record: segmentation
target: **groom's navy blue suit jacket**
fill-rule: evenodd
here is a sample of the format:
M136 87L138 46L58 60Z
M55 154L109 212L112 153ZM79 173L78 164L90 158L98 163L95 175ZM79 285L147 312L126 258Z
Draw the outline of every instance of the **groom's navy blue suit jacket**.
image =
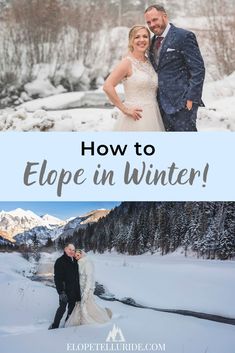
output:
M202 94L202 90L205 74L205 69L204 64L198 45L195 35L191 32L180 28L178 28L171 24L171 26L162 44L158 62L157 62L154 49L156 38L156 36L153 37L150 48L149 54L149 58L158 75L158 100L161 107L166 114L173 114L185 107L186 101L191 100L196 104L203 107L203 103L201 99Z

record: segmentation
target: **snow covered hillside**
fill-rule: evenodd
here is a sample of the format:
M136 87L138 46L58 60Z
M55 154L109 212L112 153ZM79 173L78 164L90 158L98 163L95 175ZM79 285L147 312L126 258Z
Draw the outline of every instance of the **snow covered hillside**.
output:
M206 106L206 108L199 109L198 124L198 128L203 131L206 130L210 131L217 130L222 130L235 131L235 71L234 73L220 80L212 82L207 82L204 87L203 94L203 100Z
M76 217L69 221L67 223L64 227L63 230L60 235L57 239L58 241L61 239L66 239L66 237L71 236L72 236L74 232L80 228L85 228L87 224L98 222L100 218L106 217L109 214L110 210L102 209L94 210L87 213L83 215Z
M45 245L48 239L49 238L54 240L60 237L64 238L69 235L73 234L74 230L89 223L97 222L100 218L105 217L111 210L94 210L84 215L79 216L69 220L64 221L48 214L41 216L37 215L31 211L18 208L18 209L9 212L1 211L0 214L0 244L5 244L4 240L7 240L11 242L15 242L18 244L32 244L32 239L36 237L37 241L41 244Z
M126 344L132 343L155 344L154 348L165 345L165 351L169 353L231 353L235 343L235 330L234 326L179 315L163 313L132 307L115 302L108 302L95 298L102 307L109 307L113 313L113 318L109 323L102 325L82 326L48 331L48 327L52 320L58 305L58 296L55 289L30 280L22 275L30 272L31 265L17 253L0 253L0 300L5 303L0 308L0 323L1 351L5 353L63 353L67 351L67 344L79 345L80 351L85 352L85 343L105 344L108 336L114 325L121 330ZM234 289L234 263L229 261L225 262L217 261L201 261L194 259L184 259L180 256L161 257L144 255L135 257L111 254L91 255L96 269L96 278L105 285L119 297L130 295L140 301L158 306L176 307L184 307L222 314L234 317L235 313L233 307ZM44 261L49 260L48 255L44 255Z
M84 224L96 222L101 218L106 217L110 212L110 210L102 209L97 209L99 210L94 210L87 213L81 217L85 219L80 223L83 224Z
M0 235L7 239L11 241L15 241L14 237L18 234L29 231L34 228L40 227L44 227L44 229L54 229L52 228L63 226L66 222L57 218L47 215L41 217L37 215L31 211L18 208L18 209L9 212L1 211L0 214Z

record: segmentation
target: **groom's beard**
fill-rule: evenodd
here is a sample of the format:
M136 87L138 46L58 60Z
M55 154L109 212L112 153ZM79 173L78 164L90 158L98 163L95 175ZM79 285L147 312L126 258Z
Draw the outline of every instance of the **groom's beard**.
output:
M167 23L164 22L164 23L158 26L150 28L153 33L158 36L159 36L163 33L167 26Z

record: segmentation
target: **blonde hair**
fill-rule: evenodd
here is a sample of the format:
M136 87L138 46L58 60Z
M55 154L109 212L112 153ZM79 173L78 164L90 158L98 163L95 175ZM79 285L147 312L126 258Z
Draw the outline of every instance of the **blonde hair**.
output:
M132 53L133 49L133 44L132 46L133 40L137 32L141 29L145 29L148 35L149 41L150 43L150 32L148 28L146 26L142 25L135 25L130 29L129 33L129 37L128 48Z

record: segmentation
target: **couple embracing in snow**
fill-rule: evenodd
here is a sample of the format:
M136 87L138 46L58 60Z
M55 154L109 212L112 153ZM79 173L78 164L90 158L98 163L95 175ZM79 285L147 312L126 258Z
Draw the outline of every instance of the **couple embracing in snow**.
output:
M197 131L196 122L198 106L204 106L201 98L205 72L204 64L195 35L189 31L175 26L169 22L167 14L163 6L159 5L152 5L145 10L145 20L148 27L141 25L134 25L129 32L129 52L111 73L105 82L103 88L110 100L119 110L119 117L115 127L115 131ZM122 81L124 86L125 100L123 103L114 88ZM155 35L150 39L150 30Z
M73 326L77 326L85 324L91 324L104 323L110 320L112 314L110 310L106 308L104 309L98 306L95 301L94 294L95 283L94 276L94 270L92 262L90 261L84 251L80 250L81 249L75 250L74 244L67 244L64 249L64 254L56 260L54 267L54 276L56 288L59 295L59 306L55 315L54 320L49 329L55 329L59 327L62 318L67 309L67 315L65 321L65 327Z

